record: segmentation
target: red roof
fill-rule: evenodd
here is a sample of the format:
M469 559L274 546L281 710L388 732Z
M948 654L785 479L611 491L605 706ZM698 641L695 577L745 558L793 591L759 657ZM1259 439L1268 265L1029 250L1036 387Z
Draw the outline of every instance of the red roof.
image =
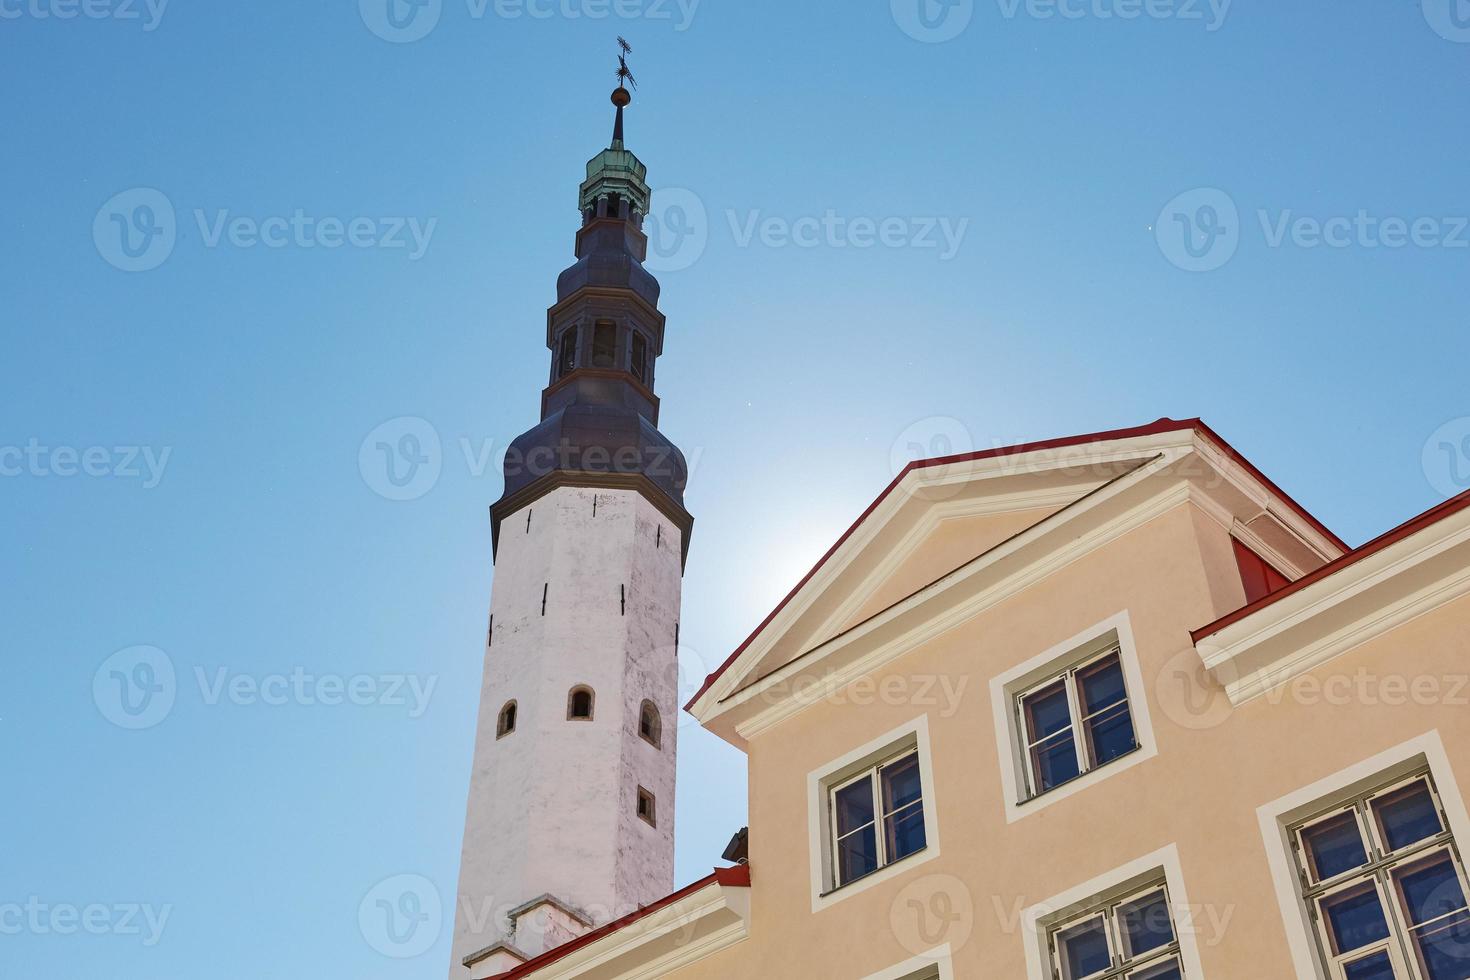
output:
M1190 633L1195 643L1234 624L1275 603L1306 588L1470 507L1470 490L1422 513L1379 537L1347 553L1287 586Z
M491 980L515 980L529 976L544 967L563 958L660 910L713 884L729 887L750 887L751 881L750 869L747 864L730 868L717 869L710 875L628 915L540 955L507 972L495 975Z
M1224 454L1245 469L1314 528L1345 552L1350 547L1298 503L1285 493L1200 419L1178 420L1165 418L1144 426L1121 429L911 462L853 523L800 581L718 669L708 676L699 690L688 702L686 710L690 709L730 667L848 539L898 486L910 472L933 467L1023 454L1040 451L1192 430L1215 443Z

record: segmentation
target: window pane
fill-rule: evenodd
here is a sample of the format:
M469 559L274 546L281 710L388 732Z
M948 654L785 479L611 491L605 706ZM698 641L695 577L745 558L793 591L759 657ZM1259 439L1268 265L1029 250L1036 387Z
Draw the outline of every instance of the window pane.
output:
M593 351L592 363L594 367L613 367L615 360L616 338L616 328L614 324L606 322L597 322L594 328Z
M1334 946L1334 952L1339 955L1359 949L1388 937L1389 930L1377 891L1371 882L1350 891L1322 899L1323 912Z
M1114 654L1080 672L1078 676L1081 689L1084 714L1090 715L1126 699L1122 668L1118 656Z
M922 803L917 803L885 818L885 826L887 859L890 863L923 849L926 844L923 807Z
M836 823L838 836L843 836L863 826L875 822L874 803L871 785L869 779L862 779L837 792L835 796Z
M1031 754L1037 792L1043 792L1077 777L1080 771L1072 733L1066 732L1053 740L1033 748Z
M1355 814L1347 812L1304 831L1303 836L1312 870L1317 881L1324 881L1344 872L1360 867L1367 863L1367 855Z
M1390 956L1387 952L1380 952L1348 965L1344 969L1346 980L1396 980Z
M1405 914L1411 925L1421 925L1466 907L1465 897L1455 868L1448 855L1439 855L1427 862L1423 862L1395 871L1394 877L1403 901Z
M1137 971L1128 975L1128 980L1182 980L1183 975L1181 967L1177 959L1166 962Z
M1439 834L1443 828L1427 783L1419 782L1373 801L1373 809L1385 842L1391 852Z
M838 854L838 884L846 883L873 871L878 868L876 827L870 826L839 841L837 848Z
M885 814L889 813L920 800L922 796L919 761L917 754L908 758L884 767L881 773Z
M1465 980L1470 977L1470 915L1454 916L1446 925L1432 927L1416 937L1416 943L1428 980Z
M1134 729L1128 704L1124 702L1090 719L1087 724L1089 742L1094 766L1100 766L1132 751L1137 747Z
M1104 920L1099 917L1058 934L1057 942L1063 963L1063 980L1079 980L1107 970L1111 965L1111 955Z
M1059 682L1030 697L1025 700L1025 710L1028 732L1028 742L1035 743L1071 726L1070 711L1064 682Z
M1174 931L1170 911L1163 892L1159 891L1119 908L1119 915L1129 957L1134 958L1167 945L1174 941Z

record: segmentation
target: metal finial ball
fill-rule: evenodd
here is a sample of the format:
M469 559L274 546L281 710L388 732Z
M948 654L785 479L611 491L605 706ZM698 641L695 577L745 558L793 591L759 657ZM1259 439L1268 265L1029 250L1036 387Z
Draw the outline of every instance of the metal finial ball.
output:
M619 86L612 94L611 100L614 105L620 108L626 107L631 103L632 99L631 93L624 87Z

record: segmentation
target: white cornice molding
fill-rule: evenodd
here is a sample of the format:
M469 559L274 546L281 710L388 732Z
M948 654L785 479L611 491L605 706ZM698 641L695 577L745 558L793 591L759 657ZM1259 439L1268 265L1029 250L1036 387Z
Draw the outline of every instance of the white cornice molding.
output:
M1197 642L1201 658L1236 706L1262 695L1414 618L1470 593L1470 510L1429 526L1242 619ZM1353 616L1355 602L1362 608ZM1413 581L1417 573L1424 584Z

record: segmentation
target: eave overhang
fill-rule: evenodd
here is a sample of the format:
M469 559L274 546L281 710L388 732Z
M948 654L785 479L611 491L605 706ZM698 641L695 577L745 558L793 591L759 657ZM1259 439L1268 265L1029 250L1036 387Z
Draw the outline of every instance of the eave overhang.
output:
M1240 705L1266 693L1408 621L1470 593L1470 494L1461 495L1419 516L1272 595L1193 632L1194 643L1206 667L1225 690L1233 704Z
M749 866L722 869L654 904L544 954L490 980L616 980L632 976L654 980L737 943L748 936L751 907Z

